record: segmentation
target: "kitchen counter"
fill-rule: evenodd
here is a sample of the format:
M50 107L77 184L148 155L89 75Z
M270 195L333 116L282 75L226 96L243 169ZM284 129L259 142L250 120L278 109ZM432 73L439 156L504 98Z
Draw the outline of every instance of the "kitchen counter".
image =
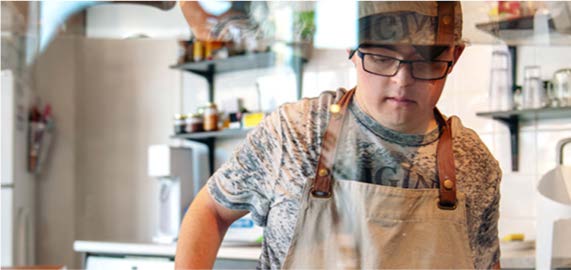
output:
M529 249L527 250L515 251L511 250L507 251L505 250L501 250L501 256L500 260L502 268L513 269L531 269L535 268L535 249Z
M74 251L84 253L88 256L120 256L163 257L171 260L174 258L176 250L176 244L137 243L93 242L95 241L74 241ZM535 249L519 250L502 250L501 262L502 268L511 269L531 269L535 268ZM219 250L217 258L225 260L257 261L261 252L261 247L258 245L251 246L243 245L230 245L225 243ZM554 258L554 267L571 267L571 258Z
M501 267L504 269L535 269L535 249L528 249L526 250L501 250ZM571 258L557 258L557 257L552 260L553 263L552 268L562 268L567 269L571 268Z
M121 255L138 256L154 256L174 258L176 250L176 244L139 243L127 243L105 242L83 241L74 241L74 251L89 254ZM229 245L225 244L220 247L217 257L225 259L252 260L258 260L262 248L258 245L252 246Z
M84 255L82 268L89 270L128 269L174 269L174 259L176 251L176 244L135 243L100 242L90 241L74 241L74 250ZM230 246L225 243L219 250L216 260L214 264L214 269L252 269L256 267L261 250L260 245L252 246L239 245Z

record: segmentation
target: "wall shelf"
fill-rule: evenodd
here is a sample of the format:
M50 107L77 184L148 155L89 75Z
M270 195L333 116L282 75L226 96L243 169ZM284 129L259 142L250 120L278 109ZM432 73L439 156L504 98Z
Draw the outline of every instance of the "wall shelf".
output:
M234 56L224 59L220 59L196 62L192 62L171 66L171 68L189 71L200 75L206 72L210 72L211 66L216 73L221 73L246 70L248 69L265 68L274 65L275 61L275 54L272 52L265 52L263 53L256 53Z
M519 110L501 111L483 112L476 113L477 116L489 118L499 121L508 126L510 134L511 155L512 163L512 171L518 171L519 167L519 126L520 122L534 120L561 119L567 118L571 119L571 107L560 107L556 108L529 109Z
M179 64L170 66L170 68L193 73L203 77L207 80L208 86L208 102L215 102L215 75L228 72L242 71L246 70L271 67L275 65L276 54L270 51L268 52L247 54L229 57L229 58ZM235 138L244 137L249 130L239 129L234 130L225 130L214 132L205 132L190 134L173 135L171 138L191 140L207 144L209 151L210 174L214 173L214 152L216 139L223 138ZM299 56L292 56L290 64L296 76L297 86L297 98L301 100L302 94L302 79L304 60Z
M533 30L534 20L534 16L533 15L529 16L525 16L514 18L475 24L477 28L484 31L497 36L499 31L514 30ZM555 29L553 20L550 18L548 21L548 25L551 31Z
M245 70L270 67L274 65L275 61L275 53L271 52L266 52L264 53L257 53L234 56L225 59L207 60L208 61L192 62L170 66L170 68L190 72L204 77L207 81L209 89L208 94L208 98L209 102L214 102L214 81L215 75L228 72L241 71Z
M534 31L534 16L524 16L520 17L507 19L476 24L476 28L485 32L497 38L511 46L530 45L567 45L571 44L571 35L568 35L557 32L555 26L553 19L549 18L547 22L549 30L548 35L537 35Z
M197 62L193 62L170 66L170 68L193 73L203 77L208 83L208 102L214 102L214 76L222 73L270 67L275 65L276 54L270 50L269 52L255 53L233 56L224 59L220 59ZM225 130L213 132L205 132L190 134L173 135L171 138L190 140L205 143L208 147L208 157L210 164L210 174L214 173L214 150L216 139L225 138L236 138L245 137L249 130L239 129L233 130ZM300 55L293 55L289 62L295 74L296 80L297 99L301 99L302 95L303 75L303 66L306 62Z
M211 138L236 138L245 137L251 129L225 129L220 131L204 132L200 132L183 134L179 134L171 136L171 138L185 139L192 140L201 140Z
M198 62L192 62L170 66L170 68L193 73L203 77L207 80L208 86L208 98L209 102L214 102L215 86L215 75L228 72L243 71L245 70L272 67L275 63L275 53L271 52L265 52L263 53L256 53L234 56L224 59L210 60ZM214 152L216 139L221 138L236 138L245 136L248 130L225 130L213 132L204 132L189 134L183 134L171 136L173 138L192 140L206 144L209 151L208 155L209 159L210 174L214 174L214 168L215 156Z

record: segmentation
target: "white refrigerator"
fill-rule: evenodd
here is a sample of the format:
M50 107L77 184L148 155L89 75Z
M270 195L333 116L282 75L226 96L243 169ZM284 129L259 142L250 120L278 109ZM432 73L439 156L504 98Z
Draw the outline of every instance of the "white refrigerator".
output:
M18 87L13 73L9 70L1 70L0 120L0 159L1 203L1 233L0 237L1 247L1 266L34 265L35 223L35 184L34 175L27 172L26 166L27 158L27 149L26 145L28 125L28 115L31 93L25 87Z

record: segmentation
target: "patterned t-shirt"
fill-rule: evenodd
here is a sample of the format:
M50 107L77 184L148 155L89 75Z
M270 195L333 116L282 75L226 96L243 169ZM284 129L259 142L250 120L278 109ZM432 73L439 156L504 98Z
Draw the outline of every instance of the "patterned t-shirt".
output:
M318 97L285 104L266 117L256 129L250 132L245 141L236 149L231 158L209 179L208 186L209 193L220 204L230 209L249 210L257 224L265 227L261 255L258 268L267 269L279 269L284 261L295 229L303 188L307 180L314 177L320 151L322 139L330 117L328 108L346 92L343 88L333 92L324 92ZM436 148L440 134L439 128L423 135L402 134L384 127L362 111L354 100L349 106L349 110L340 137L334 165L334 178L341 180L347 179L382 185L406 188L438 188L438 176L436 170ZM500 253L497 226L499 215L499 187L501 176L499 165L473 130L461 126L460 120L456 118L452 125L453 146L459 191L466 194L468 234L476 268L489 268L499 260Z

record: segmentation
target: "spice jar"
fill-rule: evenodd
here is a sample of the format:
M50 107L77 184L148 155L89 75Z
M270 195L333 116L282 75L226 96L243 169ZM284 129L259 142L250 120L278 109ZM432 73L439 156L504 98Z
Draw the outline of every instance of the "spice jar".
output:
M186 115L182 114L176 114L174 117L174 130L175 134L181 134L186 133Z
M213 49L213 42L211 41L205 41L204 44L204 59L207 60L211 60L213 59L212 55Z
M199 114L189 114L186 120L186 129L187 133L190 133L203 131L203 124L204 126L203 116Z
M214 131L218 129L218 112L216 104L212 103L208 103L208 104L204 109L203 120L204 118L204 124L203 126L205 131Z
M203 60L203 42L196 40L193 44L193 59L195 62L199 62Z

